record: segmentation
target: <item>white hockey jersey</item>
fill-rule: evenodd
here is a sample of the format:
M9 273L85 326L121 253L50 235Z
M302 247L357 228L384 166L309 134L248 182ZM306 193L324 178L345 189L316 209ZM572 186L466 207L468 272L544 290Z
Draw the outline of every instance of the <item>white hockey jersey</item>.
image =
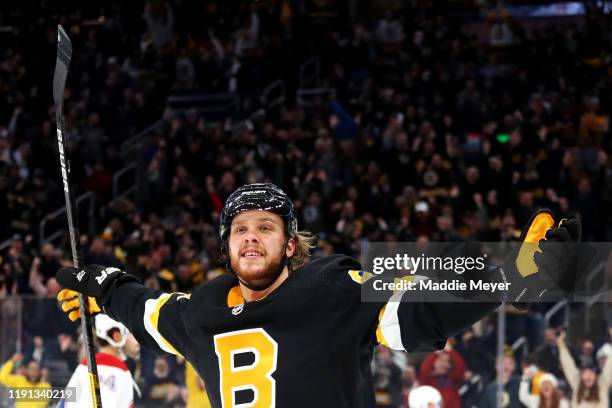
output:
M134 406L133 401L133 380L130 371L124 362L115 356L103 353L96 353L96 359L103 407L124 408L131 408ZM84 359L73 374L67 386L76 389L76 402L62 402L57 406L63 408L72 408L93 406L91 396L88 370L86 361Z

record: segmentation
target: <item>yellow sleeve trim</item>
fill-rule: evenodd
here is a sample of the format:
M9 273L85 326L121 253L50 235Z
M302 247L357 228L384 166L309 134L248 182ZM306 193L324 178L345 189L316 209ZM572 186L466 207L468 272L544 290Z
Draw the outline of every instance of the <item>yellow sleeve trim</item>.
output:
M170 351L174 354L184 358L176 349L171 343L167 341L163 335L159 332L158 327L159 316L161 309L165 304L171 297L172 295L164 296L160 297L156 304L155 310L153 312L150 316L150 321L152 326L159 335L159 339L163 342L166 347L165 349Z

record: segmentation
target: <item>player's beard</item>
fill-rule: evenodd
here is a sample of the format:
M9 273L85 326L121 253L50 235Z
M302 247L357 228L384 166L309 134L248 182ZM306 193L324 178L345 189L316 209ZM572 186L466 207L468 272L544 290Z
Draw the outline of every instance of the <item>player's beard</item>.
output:
M237 276L239 280L249 288L253 290L264 290L273 284L278 278L284 269L283 256L285 249L285 245L283 245L280 252L274 255L270 254L266 256L268 263L265 267L255 271L243 270L240 265L240 254L233 256L230 252L230 261L232 270Z

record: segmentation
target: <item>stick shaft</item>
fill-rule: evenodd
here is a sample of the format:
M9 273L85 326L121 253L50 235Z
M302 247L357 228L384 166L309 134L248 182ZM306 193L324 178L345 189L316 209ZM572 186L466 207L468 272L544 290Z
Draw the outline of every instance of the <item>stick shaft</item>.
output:
M80 236L78 226L75 201L70 186L69 176L70 166L67 156L67 144L63 111L63 99L66 81L72 53L72 44L62 27L58 25L58 42L56 63L53 82L53 92L57 126L57 138L61 173L66 209L74 267L78 269L83 268L80 241ZM92 319L88 312L87 298L79 294L81 323L86 352L92 399L94 408L101 408L101 398L93 340Z

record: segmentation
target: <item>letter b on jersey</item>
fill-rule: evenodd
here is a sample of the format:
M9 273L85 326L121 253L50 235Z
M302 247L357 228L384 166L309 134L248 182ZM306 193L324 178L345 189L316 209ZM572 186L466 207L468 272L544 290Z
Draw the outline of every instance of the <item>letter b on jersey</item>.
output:
M261 328L230 332L214 336L215 351L219 360L220 382L220 390L223 407L242 407L266 408L275 406L275 381L272 375L276 369L277 364L278 344ZM243 400L246 394L249 400Z

